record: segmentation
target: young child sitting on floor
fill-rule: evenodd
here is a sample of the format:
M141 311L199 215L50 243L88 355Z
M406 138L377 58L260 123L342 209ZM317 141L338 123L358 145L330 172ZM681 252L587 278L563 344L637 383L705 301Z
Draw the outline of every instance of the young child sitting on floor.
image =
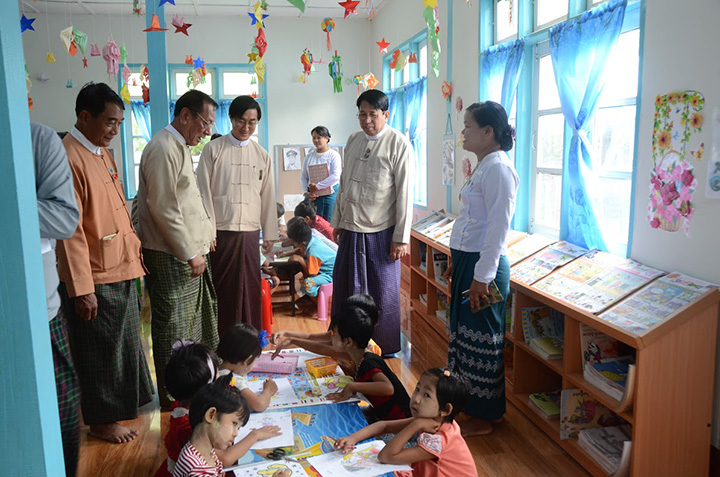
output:
M192 434L180 453L173 472L173 477L218 477L223 475L224 466L216 451L225 450L232 446L239 429L247 423L250 412L248 405L235 386L235 377L231 375L221 377L216 381L202 387L193 397L190 408L189 418ZM278 470L272 477L289 477L291 473Z
M173 347L172 355L166 367L166 387L174 399L170 420L170 428L165 437L165 442L168 458L156 472L155 477L171 477L176 462L183 447L188 441L192 433L192 429L189 421L189 409L191 400L198 390L205 385L214 381L218 374L218 359L214 352L204 344L187 341L178 341ZM217 450L218 454L225 465L231 465L247 452L252 445L259 440L266 439L280 434L278 426L267 426L262 428L253 430L248 436L225 451Z
M373 322L367 313L358 307L345 307L332 317L330 328L332 332L332 345L336 351L345 351L356 365L355 381L349 383L339 392L328 395L329 399L336 402L346 400L356 393L361 393L369 400L373 407L372 411L366 414L367 419L390 420L403 419L410 416L409 397L405 389L397 377L389 368L385 362L379 355L365 351L373 331Z
M264 381L262 393L256 394L248 387L247 375L252 368L256 359L261 353L263 347L268 344L260 341L267 341L264 330L261 335L253 326L246 324L236 324L225 332L221 338L217 350L217 354L222 360L220 367L219 375L223 376L232 373L235 377L235 385L253 412L261 412L268 408L272 396L277 392L277 385L271 378Z
M436 476L477 477L476 465L466 443L454 418L463 408L467 400L468 389L464 382L448 370L440 368L434 368L424 372L420 378L410 401L411 418L395 421L381 421L373 423L349 436L338 439L334 446L346 453L353 449L357 442L386 433L396 433L379 454L378 458L381 463L410 465L413 470L396 472L395 475L401 477L432 477ZM417 446L403 449L404 445L418 432Z
M355 373L354 367L349 370L352 360L346 351L337 351L333 348L331 340L332 334L329 330L322 333L312 333L288 330L275 333L271 336L271 341L276 347L272 356L273 360L283 350L293 346L300 347L317 354L334 357L351 375ZM373 329L377 323L379 315L378 310L373 298L369 295L363 294L357 294L349 297L341 307L359 307L369 315L372 323ZM382 356L382 349L370 338L366 351Z
M295 217L288 222L287 234L293 245L299 249L299 254L292 255L289 260L299 263L303 272L302 290L316 302L320 285L332 283L334 265L337 254L327 246L312 236L310 227L301 218Z

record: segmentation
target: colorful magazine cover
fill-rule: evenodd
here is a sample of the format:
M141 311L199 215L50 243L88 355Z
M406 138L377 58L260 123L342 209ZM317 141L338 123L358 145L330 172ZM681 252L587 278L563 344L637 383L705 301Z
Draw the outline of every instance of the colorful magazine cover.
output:
M560 423L561 439L577 438L578 432L584 429L613 426L626 424L626 422L589 395L579 389L563 389L561 395L561 412Z
M549 274L556 269L568 263L574 259L588 252L588 250L563 241L551 245L524 261L511 268L511 278L518 282L530 285Z

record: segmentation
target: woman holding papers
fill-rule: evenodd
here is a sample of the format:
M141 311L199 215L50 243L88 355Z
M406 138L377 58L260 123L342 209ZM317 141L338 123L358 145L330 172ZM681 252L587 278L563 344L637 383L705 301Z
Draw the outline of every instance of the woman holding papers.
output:
M505 254L505 242L514 212L519 179L506 152L513 147L513 129L508 123L507 114L501 105L488 101L471 105L465 112L463 148L477 156L478 163L460 193L462 205L458 218L454 223L450 243L452 259L445 276L452 276L451 291L450 337L448 355L448 367L466 379L470 388L470 396L464 411L472 418L460 423L463 436L489 434L492 430L491 424L500 422L505 412L504 372L503 357L505 326L504 316L505 300L509 292L510 266ZM503 299L491 305L491 284L493 280Z
M330 222L333 213L342 165L339 153L327 146L331 136L327 128L323 126L316 126L311 132L314 149L306 156L301 173L301 184L305 197L314 201L317 209L317 214Z

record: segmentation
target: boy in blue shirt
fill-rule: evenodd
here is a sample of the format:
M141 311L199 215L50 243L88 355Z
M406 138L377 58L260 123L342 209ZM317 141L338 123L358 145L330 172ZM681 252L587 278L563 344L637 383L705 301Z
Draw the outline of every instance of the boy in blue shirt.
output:
M288 259L301 264L303 275L302 285L303 291L315 301L317 300L318 290L321 285L332 283L334 265L337 253L319 240L313 237L311 229L307 223L300 217L295 217L287 223L287 235L301 255L295 254Z

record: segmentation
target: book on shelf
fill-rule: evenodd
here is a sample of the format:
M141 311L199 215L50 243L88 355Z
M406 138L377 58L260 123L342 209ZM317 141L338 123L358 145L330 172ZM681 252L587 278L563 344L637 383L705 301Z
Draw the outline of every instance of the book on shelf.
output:
M419 249L419 269L426 272L427 268L426 264L427 258L427 247L425 243L420 242L418 245Z
M608 474L618 476L623 475L627 475L627 472L622 473L621 464L625 461L629 462L631 446L631 438L632 430L630 425L622 425L620 426L614 426L581 430L578 434L578 445L584 449Z
M580 330L581 348L583 362L588 363L592 363L601 362L605 360L617 358L620 356L619 351L619 341L602 332L582 323L579 323Z
M422 304L427 305L427 294L419 294L419 296L418 297Z
M444 213L440 211L434 211L434 212L412 224L411 228L416 231L420 233L431 225L435 223L445 217Z
M329 176L329 167L327 163L322 164L308 165L308 169L309 183L316 184L328 178ZM333 192L331 187L326 187L328 188L320 189L313 193L316 197L329 195Z
M441 237L452 232L452 230L455 220L453 217L452 219L443 225L433 229L432 234L428 237L437 241Z
M616 400L621 401L625 392L629 369L634 363L634 359L630 356L625 356L592 363L586 362L583 369L583 376L586 381L609 395Z
M509 341L505 341L503 350L504 366L505 377L508 382L512 385L514 381L514 347L513 343Z
M433 260L435 280L439 283L445 286L448 286L448 281L443 275L448 268L448 256L441 252L433 252Z
M527 236L527 233L510 229L508 232L506 239L506 247L510 247L522 239Z
M444 322L446 324L448 323L447 310L448 309L437 309L435 313L437 318Z
M564 327L564 315L561 313L547 306L539 306L535 307L523 307L521 310L521 317L524 340L535 352L547 359L557 359L562 357L563 351Z
M649 267L633 260L616 256L597 250L593 250L561 267L533 284L532 287L568 303L592 313L600 313L626 296L638 290L646 284L665 273L660 270Z
M588 250L574 245L564 241L560 241L551 245L514 266L511 270L511 278L515 281L529 285L546 276L556 269L568 263L578 257L588 252Z
M563 389L561 393L561 406L560 425L561 439L577 438L579 431L586 429L623 425L625 421L588 394L579 389Z
M431 239L437 234L449 225L451 227L455 219L451 217L444 217L439 221L431 225L421 232L420 233L427 237Z
M528 405L544 418L549 420L554 419L559 419L560 415L560 405L561 393L559 390L552 392L542 392L530 394L528 400Z
M514 326L513 319L514 314L513 312L514 308L515 292L511 291L506 300L505 307L505 317L506 331L513 335L514 330Z
M507 257L511 267L530 256L534 254L554 242L554 240L538 234L532 234L525 236L507 248Z
M599 315L601 319L621 327L626 330L636 334L642 334L672 316L680 309L688 305L713 288L718 286L677 272L673 272L651 282L639 291Z

